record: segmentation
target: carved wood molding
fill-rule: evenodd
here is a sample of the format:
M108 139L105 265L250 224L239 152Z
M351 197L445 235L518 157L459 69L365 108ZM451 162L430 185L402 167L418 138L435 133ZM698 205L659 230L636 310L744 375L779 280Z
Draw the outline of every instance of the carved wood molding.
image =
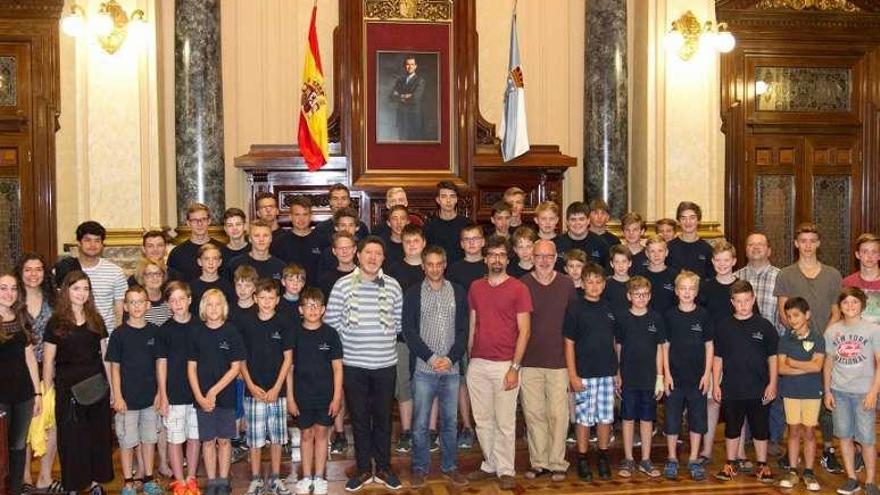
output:
M60 19L61 13L63 9L64 0L5 0L0 3L0 17L27 18L45 18Z
M452 16L452 0L365 0L364 18L380 20L424 20L432 22L440 20L450 20Z
M759 0L755 7L761 10L773 9L794 10L802 11L803 10L828 11L849 12L859 12L861 9L852 3L846 0Z

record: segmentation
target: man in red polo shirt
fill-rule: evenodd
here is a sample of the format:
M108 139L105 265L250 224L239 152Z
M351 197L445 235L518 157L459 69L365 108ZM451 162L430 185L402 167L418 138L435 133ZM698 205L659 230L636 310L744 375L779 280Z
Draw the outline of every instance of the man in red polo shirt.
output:
M470 361L467 372L467 383L476 425L476 431L484 457L480 469L472 472L470 478L474 481L498 476L500 489L509 490L514 489L514 463L517 399L519 388L519 373L522 359L530 333L531 296L526 285L506 274L509 253L506 239L493 235L484 246L484 257L488 270L486 278L474 281L469 291L470 325L469 345Z

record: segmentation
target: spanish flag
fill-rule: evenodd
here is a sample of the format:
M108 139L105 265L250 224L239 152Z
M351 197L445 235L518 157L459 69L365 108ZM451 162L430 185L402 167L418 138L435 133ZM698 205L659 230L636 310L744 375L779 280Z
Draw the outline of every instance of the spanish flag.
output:
M324 89L324 81L316 31L316 17L317 5L314 5L312 13L308 36L308 46L305 56L301 94L301 107L298 130L298 143L300 151L310 171L315 171L327 163L329 154L328 133L327 99Z

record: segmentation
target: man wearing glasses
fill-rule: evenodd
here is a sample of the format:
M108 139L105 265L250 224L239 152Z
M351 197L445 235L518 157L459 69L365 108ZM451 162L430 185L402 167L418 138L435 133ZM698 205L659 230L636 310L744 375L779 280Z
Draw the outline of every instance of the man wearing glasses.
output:
M506 274L509 253L506 239L494 235L485 243L484 256L488 270L487 277L473 282L469 291L469 341L470 361L467 372L467 384L472 403L477 435L485 458L479 469L470 474L470 478L475 481L497 477L501 490L515 489L514 464L516 421L516 405L519 388L519 372L530 333L530 315L532 303L528 288L521 282Z
M578 296L572 279L554 270L557 254L556 245L550 240L538 240L533 247L535 269L520 279L529 290L534 308L532 315L532 336L523 356L522 367L522 399L524 414L529 433L528 439L531 469L525 473L526 478L533 479L547 475L555 482L564 481L568 465L566 458L566 439L569 423L568 408L559 406L567 404L569 382L564 350L563 325L567 307Z
M168 257L168 266L181 273L184 280L188 282L198 278L201 274L201 270L197 262L199 248L206 243L212 243L220 248L223 244L210 238L208 234L208 230L210 223L210 212L208 207L201 203L192 203L187 210L187 224L190 229L190 238L173 248Z

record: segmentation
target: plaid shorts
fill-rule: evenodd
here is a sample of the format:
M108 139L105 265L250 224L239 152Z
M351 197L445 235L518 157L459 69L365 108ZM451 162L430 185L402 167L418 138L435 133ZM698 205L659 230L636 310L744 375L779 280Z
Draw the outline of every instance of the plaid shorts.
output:
M288 432L286 424L287 411L285 398L281 397L271 404L245 396L243 405L247 426L246 436L249 448L262 448L266 443L267 435L269 443L281 445L286 444L288 440Z
M586 378L581 379L585 391L575 393L575 417L576 423L590 427L600 424L613 424L614 389L613 376Z

